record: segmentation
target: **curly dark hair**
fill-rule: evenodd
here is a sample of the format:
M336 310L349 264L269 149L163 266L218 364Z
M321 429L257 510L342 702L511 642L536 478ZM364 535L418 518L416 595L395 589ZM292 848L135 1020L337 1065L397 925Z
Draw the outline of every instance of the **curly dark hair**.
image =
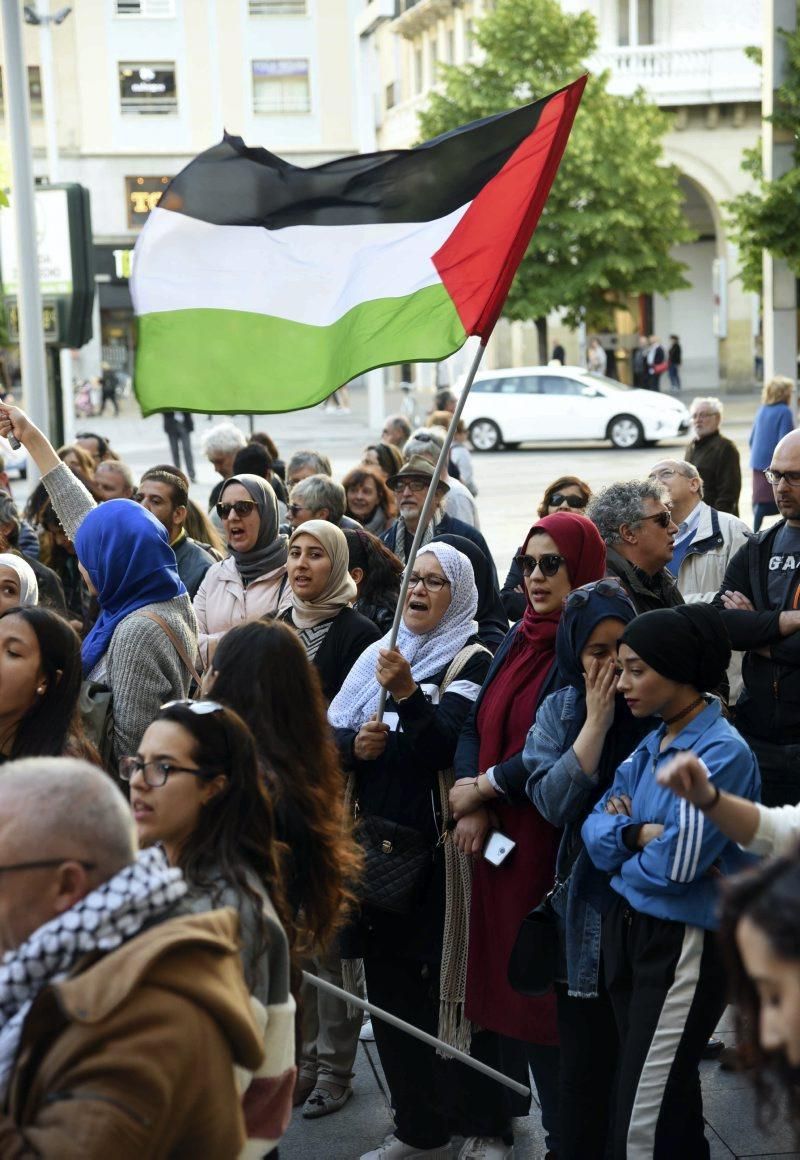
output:
M365 529L343 529L349 551L349 571L357 567L365 573L359 589L359 600L372 604L384 603L387 597L392 597L395 605L399 595L401 580L404 569L403 562L385 545L381 539Z
M765 861L753 869L733 877L722 883L723 897L719 937L728 975L731 1001L735 1004L736 1040L740 1055L755 1066L748 1072L756 1089L759 1125L763 1128L784 1100L797 1141L800 1146L800 1089L797 1071L782 1054L765 1050L759 1040L761 1001L756 984L747 973L736 938L738 924L745 918L762 932L777 957L795 965L800 973L800 849L792 855Z
M355 901L354 890L361 868L360 852L352 837L344 808L345 780L328 721L319 677L296 633L282 622L264 620L242 624L224 635L215 653L212 667L215 675L212 697L236 710L252 730L267 782L274 797L282 836L289 842L284 863L291 903L298 912L304 940L319 948L327 947Z

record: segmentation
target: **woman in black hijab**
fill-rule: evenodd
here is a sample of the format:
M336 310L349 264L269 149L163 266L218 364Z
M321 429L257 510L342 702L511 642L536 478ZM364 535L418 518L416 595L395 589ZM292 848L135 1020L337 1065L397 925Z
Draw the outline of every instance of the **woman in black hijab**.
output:
M509 624L491 566L484 553L471 541L459 535L444 533L433 537L433 542L442 542L454 547L469 559L472 565L478 594L478 605L476 616L479 640L494 654L508 631Z

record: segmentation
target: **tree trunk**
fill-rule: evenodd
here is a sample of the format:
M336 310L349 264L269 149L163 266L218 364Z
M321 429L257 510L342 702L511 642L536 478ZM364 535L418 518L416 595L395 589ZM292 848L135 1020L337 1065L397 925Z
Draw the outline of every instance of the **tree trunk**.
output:
M535 320L538 342L538 351L539 363L543 366L547 364L549 358L548 351L548 338L547 317L540 317Z

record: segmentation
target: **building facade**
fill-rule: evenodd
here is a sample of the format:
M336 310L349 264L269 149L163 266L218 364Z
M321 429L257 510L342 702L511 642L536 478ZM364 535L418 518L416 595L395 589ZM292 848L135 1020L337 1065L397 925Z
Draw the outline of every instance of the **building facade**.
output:
M53 109L43 107L40 29L25 28L36 179L50 180L45 118L55 118L59 181L78 182L90 189L98 294L94 342L82 352L76 369L82 374L96 374L101 359L120 369L131 370L134 332L128 281L136 236L171 177L196 155L220 139L224 129L301 165L314 165L358 150L355 48L352 32L356 0L74 0L69 18L51 30L53 63Z
M743 291L738 275L738 257L725 222L725 202L748 188L751 180L740 170L743 151L757 144L761 128L761 72L745 53L747 46L762 44L761 7L752 0L560 0L566 11L591 11L598 23L599 41L595 58L586 64L592 71L609 70L611 92L630 95L639 88L671 115L672 126L665 140L665 160L678 168L686 217L698 237L693 243L676 247L675 254L686 266L690 289L631 303L631 312L618 315L618 332L605 338L623 350L632 346L637 331L679 335L684 351L684 381L695 390L752 386L759 328L758 301ZM418 140L417 116L436 80L438 62L458 63L475 58L475 29L491 0L368 0L357 16L361 92L370 96L375 142L379 148L406 147ZM537 363L538 353L533 325L499 326L487 353L491 365ZM580 358L578 335L567 333L553 317L550 336L563 340L570 361ZM620 148L636 150L636 142L620 141Z

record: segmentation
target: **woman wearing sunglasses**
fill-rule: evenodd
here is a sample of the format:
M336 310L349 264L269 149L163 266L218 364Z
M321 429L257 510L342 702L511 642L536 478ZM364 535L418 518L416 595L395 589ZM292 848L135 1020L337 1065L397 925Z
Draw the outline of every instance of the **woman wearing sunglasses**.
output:
M209 568L195 597L194 606L198 621L200 654L204 668L209 665L219 640L235 625L277 614L287 608L292 598L287 579L287 540L279 531L279 518L276 496L269 483L258 476L243 474L224 481L216 506L231 556Z
M713 825L713 813L678 798L660 783L659 773L680 751L691 750L704 762L714 787L754 800L760 791L757 761L744 740L723 716L719 701L705 692L718 686L730 662L731 648L720 613L713 606L697 603L641 614L625 628L618 651L622 672L617 685L634 717L658 716L662 722L617 769L613 783L583 824L582 835L593 864L610 876L616 898L603 917L602 948L605 980L621 1040L615 1103L612 1113L614 1159L650 1155L656 1160L710 1155L703 1124L699 1061L726 1003L726 980L716 936L720 879L746 865L750 857Z
M514 991L507 981L508 960L523 917L540 902L553 883L559 834L524 795L528 774L521 755L526 738L543 698L563 684L556 662L555 640L564 600L572 589L604 577L606 550L594 525L582 516L560 512L545 517L531 528L517 559L526 587L527 608L523 619L511 629L497 652L483 688L461 734L455 760L457 783L450 796L454 813L459 819L455 834L460 849L475 856L470 927L470 952L467 985L467 1014L474 1024L500 1034L494 1037L474 1036L473 1053L502 1044L503 1054L486 1060L524 1083L529 1063L537 1086L549 1148L557 1152L557 1099L558 1061L555 998L527 998ZM517 843L509 856L497 866L480 856L490 825L490 810L495 819L493 826ZM506 1148L510 1148L512 1115L524 1114L497 1084L490 1095L497 1104L497 1118L504 1114ZM496 1140L494 1156L508 1155Z
M119 775L130 784L130 803L141 848L160 843L171 865L180 868L188 887L191 907L198 911L230 906L239 913L242 966L260 1026L264 1027L264 1062L245 1088L243 1101L249 1148L259 1157L273 1151L290 1119L294 1072L294 1000L290 991L290 955L285 931L288 927L271 804L263 785L252 735L237 714L214 701L176 701L163 705L142 738L136 755L122 758Z
M559 511L571 511L584 514L592 495L589 485L576 476L562 476L551 483L546 489L536 513L540 519ZM511 567L501 590L501 597L509 620L515 622L523 617L527 605L522 574L516 560L512 560Z
M381 635L376 625L351 607L357 596L357 586L349 572L349 548L344 532L326 520L308 520L294 531L289 541L288 566L291 606L281 618L297 629L308 657L316 666L326 700L331 702L365 648Z
M465 1050L469 1047L470 1028L464 1017L464 980L467 950L469 862L449 840L443 841L449 815L447 795L457 737L489 667L490 655L478 640L475 618L478 599L470 561L450 545L431 542L417 555L395 650L388 649L388 635L365 650L328 711L345 764L353 775L352 788L361 818L389 842L401 831L414 833L425 858L401 912L381 907L379 898L364 907L347 949L352 956L363 956L367 988L373 1003ZM451 1131L476 1139L494 1134L493 1111L483 1112L491 1084L456 1063L443 1064L434 1049L375 1019L373 1030L395 1110L395 1134L361 1160L400 1160L404 1157L425 1156L438 1160L449 1157ZM382 688L388 693L384 721L374 720ZM369 865L365 872L366 886L370 885ZM462 1154L472 1154L469 1140Z
M551 902L559 918L560 961L556 984L559 1044L559 1157L563 1160L604 1160L618 1041L613 1014L600 969L601 913L613 897L606 875L594 869L579 834L584 819L613 780L617 768L655 724L650 718L634 718L617 688L619 639L637 612L617 580L605 579L573 591L567 598L556 635L556 660L564 687L549 695L540 707L522 753L529 776L525 792L544 819L562 830L556 866L556 888Z

